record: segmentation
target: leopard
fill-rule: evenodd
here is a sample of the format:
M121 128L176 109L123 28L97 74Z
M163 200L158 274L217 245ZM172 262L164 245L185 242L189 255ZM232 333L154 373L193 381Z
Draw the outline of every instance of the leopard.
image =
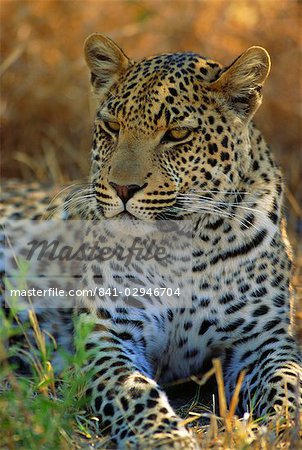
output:
M227 402L231 401L239 376L244 372L239 398L238 415L248 411L256 417L268 417L285 410L294 416L302 407L302 360L300 346L296 337L293 316L293 290L291 284L292 251L287 237L283 201L283 175L253 118L262 101L262 90L271 68L270 56L264 48L253 45L227 66L193 52L165 53L135 61L127 57L118 45L105 35L96 32L85 39L84 52L96 105L89 186L70 196L85 200L69 212L91 222L138 230L143 226L156 226L157 222L190 223L192 227L191 255L192 265L184 280L192 289L190 303L184 308L175 303L148 308L141 297L136 305L103 303L87 296L78 299L73 313L94 324L85 344L89 357L84 368L93 371L86 391L87 403L111 437L111 448L199 449L197 439L172 407L164 388L167 384L201 374L213 358L219 358L222 364ZM3 211L9 219L42 218L52 192L36 185L20 189L18 183L9 182ZM114 280L132 275L134 285L148 286L148 274L134 261L128 265L87 261L83 275L83 286L96 286L100 276L104 287L110 287ZM168 286L162 270L156 272L154 282L157 286ZM64 198L51 207L68 211L69 199ZM70 327L63 326L62 332L66 334ZM182 227L177 230L181 242ZM106 235L110 242L110 228Z

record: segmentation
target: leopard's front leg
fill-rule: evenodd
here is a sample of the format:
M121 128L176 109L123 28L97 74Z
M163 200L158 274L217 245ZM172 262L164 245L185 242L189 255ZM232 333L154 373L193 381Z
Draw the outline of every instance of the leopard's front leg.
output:
M287 332L280 322L276 321L267 322L266 327L273 327L272 331L259 333L256 337L251 334L235 343L232 349L232 355L227 365L225 374L226 382L226 389L230 396L234 390L238 376L242 370L246 370L246 375L242 384L240 411L253 411L254 416L263 417L278 412L282 415L290 414L294 416L299 408L302 413L302 365L301 356L296 342Z
M198 449L198 446L189 431L181 424L181 420L172 409L165 394L152 377L154 371L144 352L144 341L141 326L133 321L118 323L108 317L100 319L95 315L89 318L94 321L94 328L89 336L87 344L89 357L87 369L91 370L93 375L87 391L94 414L100 418L103 431L109 433L116 448L123 449L141 448L168 449Z

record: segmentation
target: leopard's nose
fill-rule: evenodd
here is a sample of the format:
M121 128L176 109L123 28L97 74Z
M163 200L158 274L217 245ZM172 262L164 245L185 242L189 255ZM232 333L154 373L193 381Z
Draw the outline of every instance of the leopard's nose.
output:
M136 184L124 185L119 185L113 182L109 182L109 183L115 190L118 196L120 197L124 204L126 204L128 200L134 196L134 194L143 188L143 186L135 185Z

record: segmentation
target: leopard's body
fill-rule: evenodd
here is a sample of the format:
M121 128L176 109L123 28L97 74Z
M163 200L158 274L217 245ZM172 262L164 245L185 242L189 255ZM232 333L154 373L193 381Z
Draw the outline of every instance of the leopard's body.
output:
M227 68L193 53L166 54L136 62L130 61L112 41L96 33L86 41L86 58L92 74L91 81L99 103L95 124L90 181L85 208L80 208L80 216L86 219L126 220L134 226L162 219L189 220L193 227L192 253L193 267L187 282L193 286L192 302L189 308L161 308L150 311L141 304L137 307L100 307L92 298L79 299L79 313L93 320L94 329L89 338L88 347L92 353L88 365L95 373L87 392L94 412L100 417L104 427L110 431L118 448L141 448L199 448L171 407L160 385L201 373L207 360L219 356L223 364L226 393L230 401L240 372L246 370L240 397L240 411L250 411L259 416L286 407L290 412L300 407L302 370L300 353L294 334L291 317L290 250L285 233L282 206L283 179L261 134L251 120L261 101L261 88L268 74L270 64L268 54L260 47L252 47ZM127 269L110 265L96 267L93 261L86 265L83 282L84 286L96 286L95 274L101 275L105 287L111 286L114 278L123 277L131 271L139 285L148 285L147 275L134 264ZM12 198L7 207L12 218L24 217L14 215L23 206ZM43 211L45 202L40 201L35 212L28 208L26 218ZM165 283L164 276L158 272L157 286ZM30 198L24 190L23 197Z

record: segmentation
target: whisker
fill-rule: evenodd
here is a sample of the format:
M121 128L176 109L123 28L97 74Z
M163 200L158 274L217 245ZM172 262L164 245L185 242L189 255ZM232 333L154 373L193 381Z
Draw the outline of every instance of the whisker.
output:
M192 198L196 199L200 199L211 200L208 196L205 196L193 193L189 193L187 194L178 194L178 198L192 199ZM218 203L221 203L229 205L235 205L239 204L239 203L229 201L217 200L213 200L214 201ZM255 203L255 200L245 201L244 200L240 202L240 204L253 204Z
M70 190L75 187L85 186L85 187L91 183L86 183L80 182L78 183L74 182L73 184L63 187L51 200L48 206L48 207L61 195L65 192L65 191Z
M248 226L252 226L254 228L258 231L259 231L258 227L255 226L255 225L245 218L241 220L240 218L230 212L224 211L226 210L221 210L218 206L214 207L216 206L210 203L212 202L208 202L207 206L202 204L196 205L196 203L193 205L189 205L185 204L183 208L178 208L180 211L185 212L197 213L200 212L206 212L213 213L221 217L230 218L236 220L238 223L246 228L248 228Z
M69 212L74 211L76 207L79 208L83 205L85 200L85 205L87 205L86 201L93 198L93 193L91 190L91 186L86 186L84 189L78 190L71 193L69 199L67 195L67 200L63 200L61 204L58 205L50 211L46 210L43 216L43 220L45 218L49 219L53 217L57 212L61 211L65 211ZM60 191L60 195L68 189L72 189L72 187L70 186ZM57 196L56 198L58 198L58 194ZM72 185L75 186L77 185Z
M188 201L199 200L199 199L206 203L213 205L219 205L227 207L241 208L241 209L254 212L264 216L266 216L266 212L262 211L258 209L249 207L244 205L253 204L255 203L253 201L240 203L240 204L232 202L227 202L219 201L200 196L191 196L194 198L191 198L189 194L187 197L182 196L181 198L178 198L178 200L183 201L181 200Z
M231 190L206 189L197 189L193 188L195 189L191 191L195 193L201 192L204 193L209 193L218 194L218 193L234 195L232 194L250 194L254 195L258 193L265 192L268 190L266 189L261 189L256 192L246 191L235 190L231 189Z
M43 213L42 219L49 218L62 207L63 203L57 206L53 209L51 209L54 202L67 191L72 190L72 189L78 187L76 188L84 187L84 191L91 186L91 183L80 181L78 182L74 182L73 184L63 187L50 201L48 205L45 210L44 215ZM81 191L77 191L75 192L79 192Z

